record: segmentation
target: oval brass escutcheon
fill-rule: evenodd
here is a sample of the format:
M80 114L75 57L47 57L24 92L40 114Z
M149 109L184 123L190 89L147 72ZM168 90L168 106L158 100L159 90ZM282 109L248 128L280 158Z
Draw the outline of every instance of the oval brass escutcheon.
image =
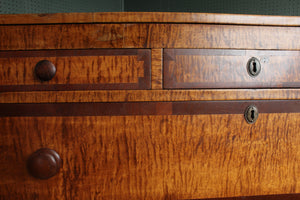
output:
M245 110L245 114L244 114L246 121L250 124L251 124L255 123L258 118L258 114L259 115L257 107L253 105L250 106L246 108L248 109Z
M260 62L257 58L253 57L251 58L250 58L247 64L247 70L250 76L255 77L259 74L261 70L261 66Z

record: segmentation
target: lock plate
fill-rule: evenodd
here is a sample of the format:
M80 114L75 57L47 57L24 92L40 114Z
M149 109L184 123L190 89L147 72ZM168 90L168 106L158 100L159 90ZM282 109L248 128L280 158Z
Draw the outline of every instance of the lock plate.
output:
M253 77L254 77L258 76L261 70L261 66L260 62L257 58L253 57L251 58L250 58L247 64L247 70L249 75Z
M258 118L258 114L259 115L257 107L253 105L250 106L246 108L248 109L245 110L245 114L244 115L247 122L247 123L251 124L255 123Z

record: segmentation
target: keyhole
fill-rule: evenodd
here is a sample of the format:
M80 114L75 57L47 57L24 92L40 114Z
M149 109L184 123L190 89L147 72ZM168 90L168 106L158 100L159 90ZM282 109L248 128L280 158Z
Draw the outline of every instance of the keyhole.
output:
M254 57L253 57L249 59L247 65L247 70L249 75L253 77L257 76L260 73L261 69L261 65L258 59Z
M256 73L257 72L256 63L254 60L253 65L253 72Z
M254 120L255 116L255 111L253 110L251 110L251 116L252 122Z
M249 106L245 111L244 116L246 120L249 124L251 124L255 123L258 118L258 111L257 106L256 108L253 104L252 106Z

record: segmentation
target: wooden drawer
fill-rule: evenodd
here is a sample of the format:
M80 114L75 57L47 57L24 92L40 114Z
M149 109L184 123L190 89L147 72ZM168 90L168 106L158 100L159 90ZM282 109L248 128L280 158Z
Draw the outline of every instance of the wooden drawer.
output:
M0 164L0 175L1 179L0 198L9 196L13 199L179 199L232 197L290 193L300 193L300 187L296 179L300 172L299 164L300 152L299 145L300 141L299 128L300 118L299 101L238 101L218 102L211 101L207 102L151 102L64 104L78 108L82 105L88 108L86 113L79 109L57 109L62 104L39 104L38 114L25 111L36 105L20 104L24 108L1 104L1 110L7 116L0 118L1 129L0 142L1 151ZM46 147L56 150L63 160L62 167L57 175L45 181L32 178L26 170L26 160L35 150ZM255 124L248 124L244 118L244 110L249 105L256 105L260 111L258 119ZM101 107L120 108L122 117L112 113L101 112ZM160 114L161 107L169 107L167 114ZM13 110L21 110L14 117ZM92 111L99 107L97 114ZM58 110L54 115L52 110Z
M0 91L17 91L40 90L73 90L124 89L150 89L151 85L150 71L151 57L151 51L148 49L97 49L95 50L60 50L32 51L0 52ZM35 67L38 62L43 60L47 60L54 64L56 72L53 78L49 81L42 81L38 79L35 71Z
M276 51L252 50L198 49L164 49L164 88L168 89L187 88L300 88L300 55L299 51ZM255 77L249 74L247 66L251 58L257 58L261 67L260 73Z

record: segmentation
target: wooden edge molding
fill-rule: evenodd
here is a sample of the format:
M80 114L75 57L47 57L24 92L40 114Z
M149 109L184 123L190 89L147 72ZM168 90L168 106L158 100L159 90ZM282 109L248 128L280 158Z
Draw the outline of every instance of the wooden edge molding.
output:
M270 101L266 100L256 101L198 101L176 102L127 102L105 103L51 103L29 104L10 104L6 103L0 104L0 117L15 116L112 116L135 115L188 115L211 114L244 114L245 111L251 104L257 107L259 113L300 113L300 100L274 100Z
M38 85L40 84L32 85L0 85L0 92L10 92L33 91L48 91L79 90L117 90L126 89L130 90L141 89L151 89L151 49L90 49L88 50L45 50L23 51L0 51L0 58L19 57L50 57L73 56L125 56L136 55L139 61L144 61L144 76L139 78L138 83L109 83L87 84L56 84Z
M132 90L139 89L150 89L147 81L144 80L144 78L139 78L138 83L109 83L101 84L103 83L95 84L59 84L37 85L1 85L0 88L0 92L12 92L31 91L64 91L85 90L117 90L128 89Z
M38 91L16 92L0 92L0 103L59 103L82 102L126 102L171 101L213 101L236 100L295 100L300 99L300 89L224 89L210 90L205 90L102 90L70 91Z
M280 16L233 14L198 13L170 12L105 12L101 13L64 13L42 14L0 14L0 24L46 24L69 23L125 23L129 22L140 23L198 23L223 24L238 24L255 25L259 24L261 25L284 26L300 26L300 17L296 16Z
M297 194L286 194L270 195L252 196L233 197L219 198L213 198L197 199L193 199L196 200L298 200L300 199L300 195L299 193Z

